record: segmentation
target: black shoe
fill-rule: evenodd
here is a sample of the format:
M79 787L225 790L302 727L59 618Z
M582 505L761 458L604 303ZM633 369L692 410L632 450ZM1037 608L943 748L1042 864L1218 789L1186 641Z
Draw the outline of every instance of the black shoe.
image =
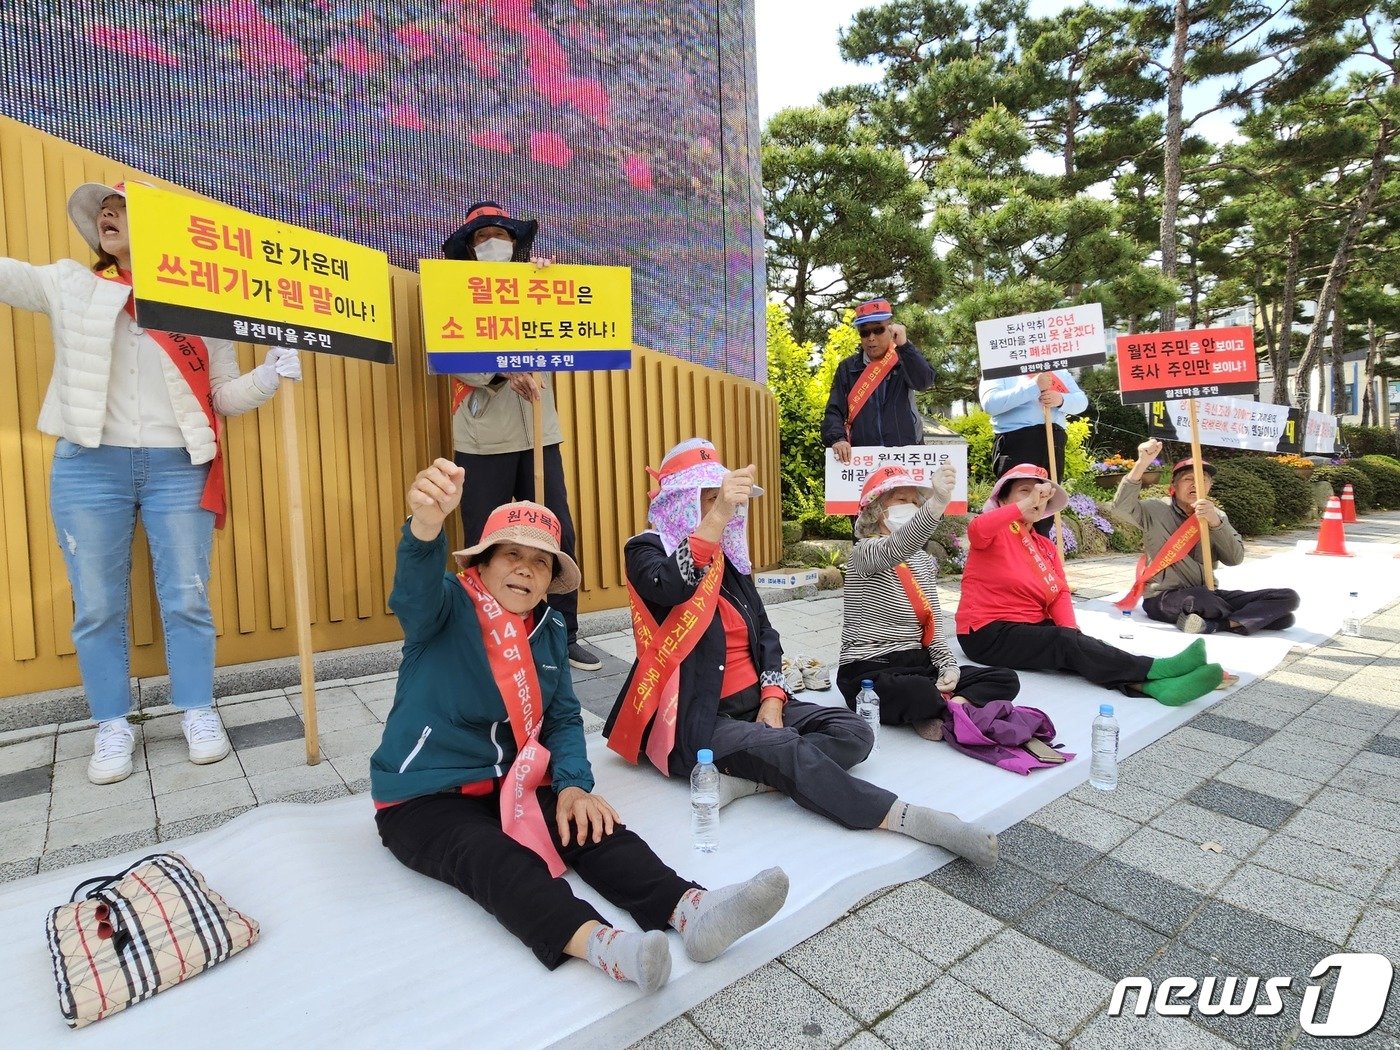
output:
M580 642L574 641L569 644L568 649L569 664L578 670L592 671L601 669L603 665L602 660L595 653Z

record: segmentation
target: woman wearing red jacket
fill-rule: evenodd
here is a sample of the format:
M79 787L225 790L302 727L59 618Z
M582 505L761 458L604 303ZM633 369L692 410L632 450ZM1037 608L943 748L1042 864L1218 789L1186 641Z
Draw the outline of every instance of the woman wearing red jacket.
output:
M966 656L979 663L1022 670L1071 671L1105 687L1151 696L1164 704L1178 707L1219 687L1224 675L1220 665L1206 662L1204 641L1200 639L1173 657L1156 659L1132 654L1083 633L1078 628L1064 571L1053 542L1036 532L1033 524L1067 506L1068 498L1062 487L1051 482L1044 467L1021 463L999 478L982 512L968 527L969 549L956 621L959 642Z

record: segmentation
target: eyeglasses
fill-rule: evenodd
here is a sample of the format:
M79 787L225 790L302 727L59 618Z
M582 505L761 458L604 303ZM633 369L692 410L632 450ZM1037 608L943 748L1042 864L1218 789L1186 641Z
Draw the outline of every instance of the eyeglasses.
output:
M886 326L882 325L876 326L869 326L859 329L860 338L870 335L883 335L887 330Z

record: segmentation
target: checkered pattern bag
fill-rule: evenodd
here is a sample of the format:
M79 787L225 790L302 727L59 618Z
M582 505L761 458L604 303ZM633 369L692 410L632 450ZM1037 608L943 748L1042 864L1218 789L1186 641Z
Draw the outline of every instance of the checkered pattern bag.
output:
M120 874L85 881L76 888L69 903L51 910L46 925L61 1011L70 1027L79 1028L118 1012L198 973L251 945L259 936L259 924L229 906L180 855L161 852L144 858Z

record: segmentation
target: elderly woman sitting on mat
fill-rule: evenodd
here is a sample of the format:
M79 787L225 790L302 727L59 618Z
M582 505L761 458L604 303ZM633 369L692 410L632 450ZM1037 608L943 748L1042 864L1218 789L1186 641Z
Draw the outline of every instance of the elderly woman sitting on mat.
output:
M853 706L863 678L871 680L880 699L880 721L889 725L910 725L921 735L940 740L948 699L978 704L1015 698L1021 685L1015 672L1001 667L960 666L941 624L935 560L925 550L952 495L956 476L952 466L938 467L924 486L903 466L889 465L872 472L862 490L855 534L857 541L848 560L844 596L844 619L837 685L848 705Z
M455 554L462 571L444 574L447 546L441 526L462 500L464 469L442 458L418 474L407 494L412 515L403 529L390 605L405 631L404 655L394 701L371 765L371 785L381 841L404 865L456 888L479 903L553 970L568 956L586 960L618 981L633 981L649 992L666 983L672 967L665 927L677 929L689 958L706 962L775 915L785 901L789 881L781 868L770 868L744 883L708 891L674 873L596 792L568 664L564 617L545 603L546 595L578 588L581 573L560 545L560 522L548 508L532 502L507 503L490 514L479 543ZM610 927L593 906L577 898L563 877L565 863L648 932L634 933Z
M969 548L956 620L959 642L966 656L984 663L1023 670L1070 671L1104 687L1151 696L1167 706L1180 706L1222 685L1222 666L1206 662L1204 641L1199 639L1173 657L1155 659L1126 652L1079 630L1064 572L1054 543L1034 530L1033 524L1067 506L1068 498L1062 487L1051 482L1044 467L1023 463L1006 472L997 482L982 512L968 525Z
M710 749L722 775L721 804L770 788L788 795L801 806L852 829L887 829L951 850L986 868L996 863L996 836L947 813L903 802L892 793L846 772L869 755L874 742L869 726L847 708L790 700L783 685L781 645L754 584L746 534L748 500L764 491L754 484L754 466L727 471L709 440L695 438L675 446L662 461L648 512L653 528L628 540L624 551L638 658L604 728L611 748L633 763L643 752L666 775L689 776L700 749Z

